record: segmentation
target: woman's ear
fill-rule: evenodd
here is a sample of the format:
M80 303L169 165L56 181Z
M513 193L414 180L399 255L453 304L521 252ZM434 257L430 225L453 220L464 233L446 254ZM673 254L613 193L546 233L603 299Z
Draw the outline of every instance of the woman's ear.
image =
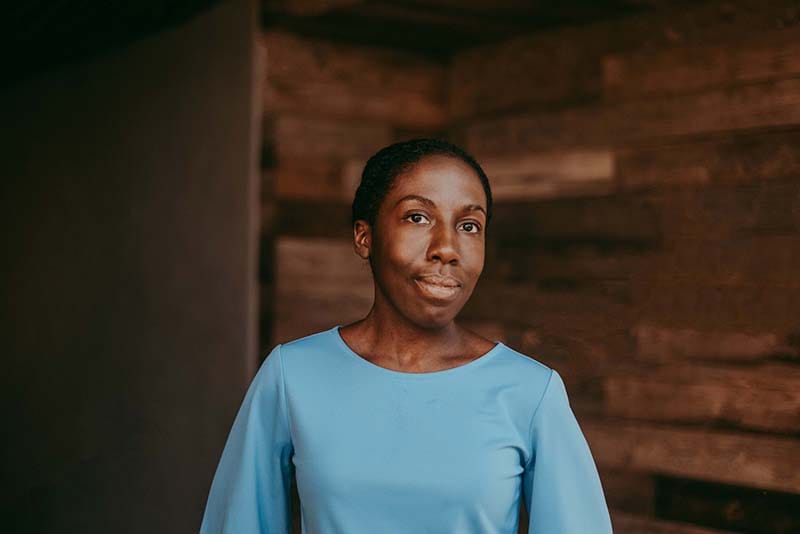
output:
M362 220L359 220L354 223L354 248L356 253L363 259L369 259L372 241L371 234L371 228L367 222Z

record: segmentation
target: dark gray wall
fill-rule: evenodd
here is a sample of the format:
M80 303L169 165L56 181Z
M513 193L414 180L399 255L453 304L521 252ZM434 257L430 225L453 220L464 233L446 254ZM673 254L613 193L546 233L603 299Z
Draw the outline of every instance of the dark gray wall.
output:
M4 532L177 533L197 531L213 472L236 411L256 364L256 262L258 203L257 155L259 147L255 1L238 0L213 6L183 25L79 64L66 65L6 89L0 94L2 195L0 217L4 237L2 343L2 523Z

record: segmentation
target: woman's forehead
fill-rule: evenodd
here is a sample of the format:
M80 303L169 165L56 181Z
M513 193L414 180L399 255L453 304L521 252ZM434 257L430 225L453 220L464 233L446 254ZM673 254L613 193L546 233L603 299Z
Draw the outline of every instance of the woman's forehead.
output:
M470 190L483 191L483 186L477 173L470 165L456 158L444 156L430 156L418 162L407 171L398 175L395 180L394 186L390 194L394 196L403 196L414 193L421 194L418 190L445 193L463 190L464 194Z

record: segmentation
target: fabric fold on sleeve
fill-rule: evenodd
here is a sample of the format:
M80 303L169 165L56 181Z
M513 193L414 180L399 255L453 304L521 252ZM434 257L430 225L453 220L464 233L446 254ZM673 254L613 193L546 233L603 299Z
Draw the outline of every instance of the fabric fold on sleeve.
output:
M551 368L550 378L531 422L530 437L532 443L531 456L523 474L523 496L529 518L528 534L612 534L612 526L608 509L598 472L587 441L570 406L564 382L558 372Z
M291 488L293 447L286 403L285 384L279 343L272 350L265 359L252 381L232 425L211 485L199 534L289 534L291 527Z

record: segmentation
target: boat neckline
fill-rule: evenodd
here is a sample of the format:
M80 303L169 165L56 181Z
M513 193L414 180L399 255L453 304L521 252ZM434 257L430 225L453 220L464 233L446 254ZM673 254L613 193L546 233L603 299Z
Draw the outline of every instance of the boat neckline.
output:
M429 379L454 375L459 374L481 365L489 360L505 346L500 340L494 340L496 344L486 352L469 362L458 366L436 371L418 373L401 371L390 369L376 364L366 359L357 353L346 343L341 335L340 330L343 326L338 324L329 330L339 345L343 352L356 359L363 367L391 377L417 380L420 379Z

